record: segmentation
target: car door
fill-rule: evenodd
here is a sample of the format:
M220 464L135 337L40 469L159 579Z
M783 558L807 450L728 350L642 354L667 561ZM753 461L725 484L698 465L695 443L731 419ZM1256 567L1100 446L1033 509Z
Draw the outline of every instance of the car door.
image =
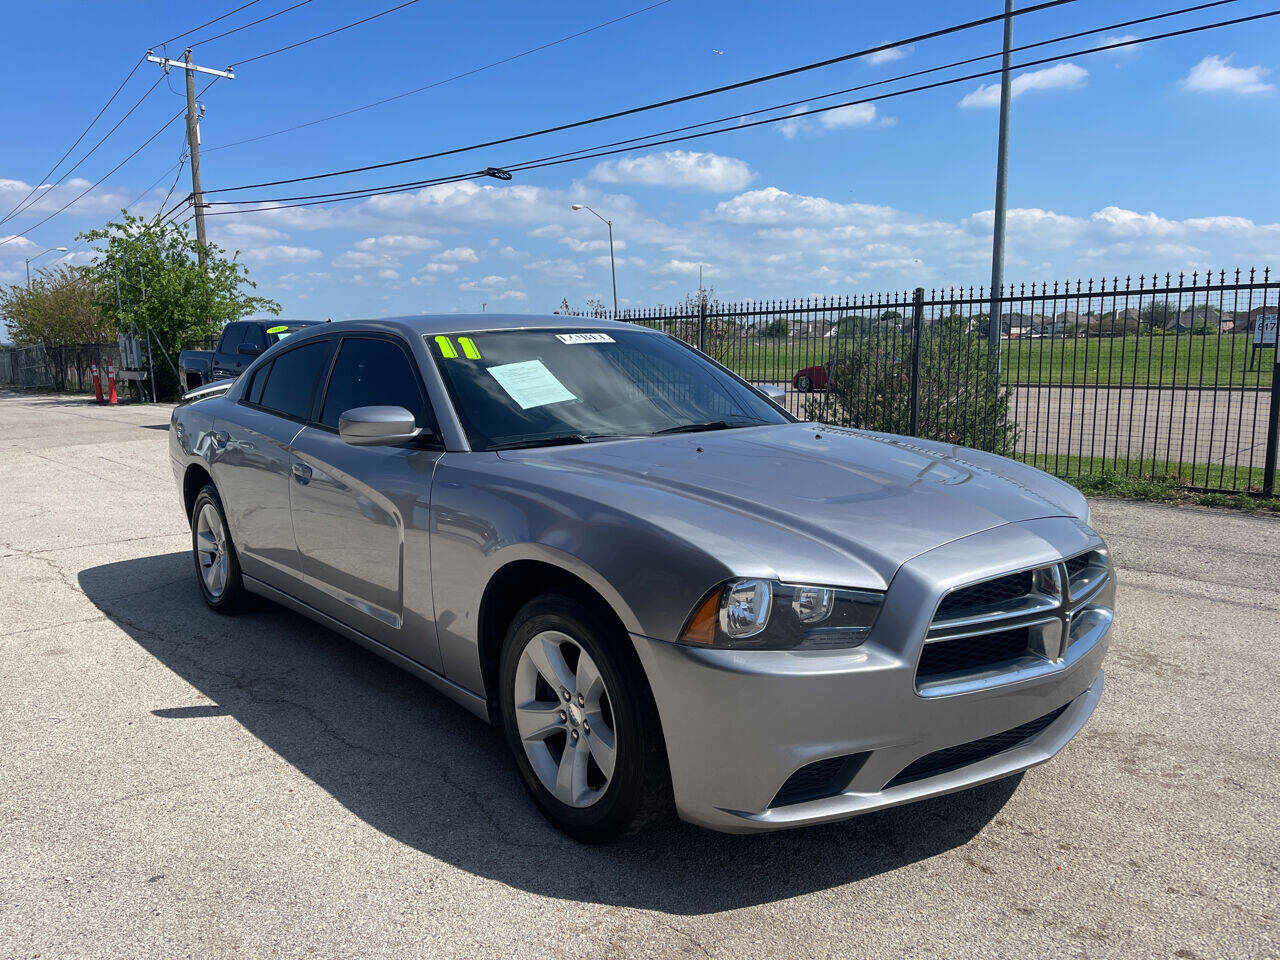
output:
M429 574L429 513L431 480L443 447L435 443L436 429L415 359L400 339L379 333L343 336L314 420L293 439L294 475L290 485L293 526L301 573L310 593L302 598L330 616L436 670L439 665ZM339 416L348 409L380 405L400 406L412 411L419 426L430 429L426 439L390 446L355 446L345 443L338 434Z
M336 337L306 341L275 356L270 362L255 369L233 413L220 418L214 423L212 473L221 496L244 573L290 593L298 578L298 561L289 502L292 460L290 444L310 417L336 345Z
M234 322L225 327L212 355L211 366L213 379L224 379L236 376L244 369L233 364L237 356L239 344L243 341L245 322Z

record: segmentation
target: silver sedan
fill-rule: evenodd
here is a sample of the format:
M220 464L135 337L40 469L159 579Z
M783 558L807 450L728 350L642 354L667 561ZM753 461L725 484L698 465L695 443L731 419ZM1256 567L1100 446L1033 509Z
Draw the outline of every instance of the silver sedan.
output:
M279 341L236 380L202 389L174 411L170 443L174 473L191 527L196 582L210 608L230 614L256 595L290 607L391 660L503 730L533 803L560 829L586 842L613 839L668 813L718 830L747 832L831 821L1005 777L1051 758L1081 728L1098 702L1115 589L1105 545L1088 524L1088 505L1075 489L1022 463L944 444L796 421L771 398L676 339L634 325L578 318L479 315L316 324Z

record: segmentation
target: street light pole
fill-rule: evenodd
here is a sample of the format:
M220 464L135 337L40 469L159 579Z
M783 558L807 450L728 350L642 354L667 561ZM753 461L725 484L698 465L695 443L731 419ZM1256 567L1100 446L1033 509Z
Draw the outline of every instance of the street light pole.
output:
M30 263L48 254L56 251L61 252L66 252L68 248L64 246L47 249L41 253L33 257L25 258L26 268L26 286L29 291L31 286Z
M612 221L603 217L587 205L575 203L571 205L574 211L585 209L606 224L608 231L610 255L613 301L613 314L615 320L618 316L618 308L616 274L616 267L612 229Z
M1008 149L1010 118L1011 84L1011 55L1014 0L1005 0L1005 12L1003 30L1003 46L995 206L994 213L993 245L988 336L988 350L991 361L998 374L1001 360L1000 343L1002 330L1000 297L1002 292L1007 201Z

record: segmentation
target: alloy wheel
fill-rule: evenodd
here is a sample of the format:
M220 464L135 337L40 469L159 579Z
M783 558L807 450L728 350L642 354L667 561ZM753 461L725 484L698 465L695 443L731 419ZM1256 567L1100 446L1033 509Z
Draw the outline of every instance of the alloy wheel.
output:
M614 714L607 687L598 668L585 649L564 632L549 630L533 636L522 651L515 671L514 708L515 720L524 752L543 787L564 804L578 808L589 807L604 795L613 777L616 763L617 743Z
M197 551L200 570L206 590L215 599L219 599L227 588L229 561L225 529L221 516L213 504L205 503L198 514L196 531Z

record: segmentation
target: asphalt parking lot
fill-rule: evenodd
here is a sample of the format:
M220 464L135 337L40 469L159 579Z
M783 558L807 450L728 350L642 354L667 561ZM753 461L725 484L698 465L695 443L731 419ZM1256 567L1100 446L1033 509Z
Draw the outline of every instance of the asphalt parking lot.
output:
M207 613L192 578L188 536L166 455L167 407L98 407L83 400L0 393L0 957L1002 957L1275 958L1280 952L1280 697L1280 522L1222 511L1098 501L1094 517L1120 568L1120 604L1102 705L1083 733L1052 763L1017 779L815 830L732 838L676 823L613 847L584 848L552 831L526 801L497 733L373 655L289 612L269 606L235 619Z

